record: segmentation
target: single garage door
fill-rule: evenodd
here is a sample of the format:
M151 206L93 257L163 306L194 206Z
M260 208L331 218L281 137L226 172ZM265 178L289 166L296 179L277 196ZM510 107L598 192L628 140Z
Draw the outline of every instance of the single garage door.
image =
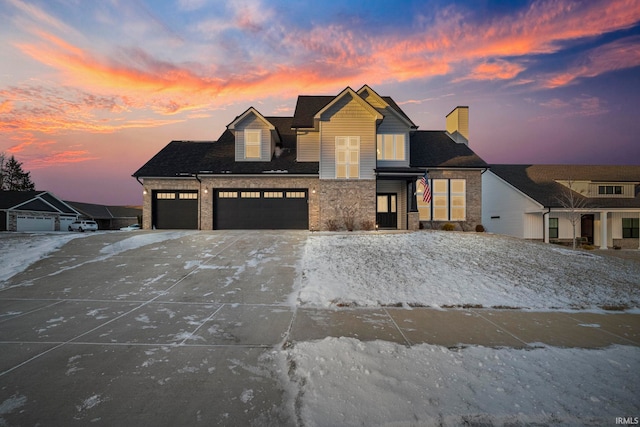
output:
M157 229L198 229L198 191L172 190L158 190L153 192L152 218L153 226Z
M33 216L29 215L17 215L17 231L55 231L55 221L53 217L38 216L36 215Z
M308 191L297 189L226 189L216 191L214 202L214 229L308 229Z

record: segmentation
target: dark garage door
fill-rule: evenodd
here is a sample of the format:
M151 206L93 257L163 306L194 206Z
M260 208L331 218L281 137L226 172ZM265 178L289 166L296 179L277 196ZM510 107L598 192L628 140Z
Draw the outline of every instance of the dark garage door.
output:
M153 204L152 208L153 216L153 225L158 229L198 229L198 195L197 191L159 190L153 192Z
M292 189L226 189L216 191L214 202L214 229L308 229L308 190Z

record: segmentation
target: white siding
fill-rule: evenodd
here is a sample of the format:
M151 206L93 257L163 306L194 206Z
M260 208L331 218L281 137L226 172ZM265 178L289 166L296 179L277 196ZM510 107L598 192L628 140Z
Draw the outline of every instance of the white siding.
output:
M297 131L297 161L302 162L317 162L320 158L320 133L313 131Z
M340 136L360 136L360 179L375 179L376 153L376 125L375 118L361 105L356 101L352 99L350 95L346 95L322 115L320 125L321 150L320 155L320 179L335 179L336 175L335 164L335 137Z
M250 114L246 118L236 125L235 130L235 161L270 161L273 153L273 143L271 140L271 132L267 124L263 121L257 118L254 114ZM261 157L253 159L245 159L244 129L261 129Z
M504 234L527 239L542 239L543 221L541 206L527 197L498 177L489 170L482 175L482 222L487 231L499 234Z

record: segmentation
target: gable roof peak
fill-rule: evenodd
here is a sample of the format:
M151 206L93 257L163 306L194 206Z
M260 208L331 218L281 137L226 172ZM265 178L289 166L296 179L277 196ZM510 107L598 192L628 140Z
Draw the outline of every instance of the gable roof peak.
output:
M252 114L254 115L268 126L269 130L275 130L275 126L261 114L258 110L251 106L240 115L235 118L228 126L227 124L227 129L231 130L235 130L237 125L243 120L247 117Z
M324 113L346 95L351 95L354 100L360 104L374 116L378 120L383 120L383 115L375 108L350 87L348 85L341 93L334 97L332 101L330 102L315 114L314 119L319 120Z

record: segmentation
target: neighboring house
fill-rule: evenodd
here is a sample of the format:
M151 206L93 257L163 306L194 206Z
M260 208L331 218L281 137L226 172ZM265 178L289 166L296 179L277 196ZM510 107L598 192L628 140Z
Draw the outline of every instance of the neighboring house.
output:
M419 131L413 122L391 98L380 96L367 85L356 91L348 87L336 96L299 96L293 117L265 117L253 106L234 119L218 139L210 142L172 141L132 175L143 184L143 228L228 229L299 229L322 230L341 228L370 229L374 227L416 230L421 222L428 226L454 221L464 229L471 229L481 222L481 174L488 165L468 147L468 107L458 107L447 116L447 131ZM432 203L423 204L420 179L428 169L433 197Z
M67 203L81 213L83 218L94 220L98 225L99 230L117 230L122 227L139 223L139 218L142 214L142 208L133 206L110 206L95 204L67 201Z
M491 169L483 174L483 225L491 232L547 242L571 242L573 238L573 221L576 226L576 236L603 249L609 247L640 248L640 166L531 165L491 165ZM573 203L567 202L568 195L573 196Z
M51 193L46 191L0 191L0 231L67 231L69 225L80 216L79 212Z

